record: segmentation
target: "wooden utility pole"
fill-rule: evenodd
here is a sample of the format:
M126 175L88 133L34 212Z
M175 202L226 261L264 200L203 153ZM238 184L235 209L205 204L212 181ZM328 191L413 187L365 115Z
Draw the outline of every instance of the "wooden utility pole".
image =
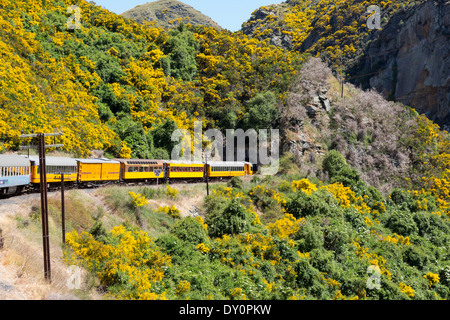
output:
M61 210L62 228L62 244L64 247L65 243L65 232L66 234L65 227L65 197L64 192L65 194L64 177L64 172L62 172L61 175Z
M205 162L206 160L205 168L206 182L207 196L209 196L209 174L208 157L206 153L205 155Z
M60 144L49 145L45 145L45 136L61 136L63 133L54 133L48 134L38 133L40 134L22 135L18 136L21 138L30 138L37 137L39 141L38 145L39 159L40 183L41 205L42 230L43 244L44 270L45 279L50 283L51 281L50 251L49 238L48 211L47 189L46 168L46 163L45 154L47 148L53 148L64 147ZM22 149L27 149L34 148L34 146L30 146L26 147L19 147Z

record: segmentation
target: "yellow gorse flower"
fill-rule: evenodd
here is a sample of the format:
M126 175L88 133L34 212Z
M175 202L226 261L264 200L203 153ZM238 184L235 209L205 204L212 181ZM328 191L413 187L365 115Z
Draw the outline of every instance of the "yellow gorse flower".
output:
M308 194L309 195L318 190L317 186L309 181L308 179L303 179L299 181L293 181L292 184L292 189L295 191L302 191Z
M439 283L440 279L439 275L431 272L430 272L426 274L422 277L429 281L429 287L433 286L435 284Z
M144 195L133 193L135 192L129 192L129 194L132 199L132 203L135 208L143 207L144 206L148 204L148 202Z

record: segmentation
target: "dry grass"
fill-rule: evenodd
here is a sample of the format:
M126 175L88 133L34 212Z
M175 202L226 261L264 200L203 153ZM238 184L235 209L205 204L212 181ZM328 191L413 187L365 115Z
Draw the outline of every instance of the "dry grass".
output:
M81 289L73 291L68 288L67 283L70 276L67 265L63 261L62 238L60 219L55 218L55 206L59 195L49 195L49 224L51 268L51 284L45 280L43 262L43 246L40 215L40 211L36 212L40 203L38 197L34 196L26 201L14 200L18 203L11 204L0 201L0 223L4 240L4 248L0 252L0 283L7 285L0 288L0 298L18 300L64 300L87 299L100 299L101 297L88 282L90 278L84 272L82 278L84 282ZM69 217L74 213L70 207L74 205L70 193L67 200ZM69 224L77 225L77 219L74 223L71 219ZM80 215L82 220L84 215Z
M70 290L67 285L70 274L67 266L63 260L61 220L60 192L49 193L49 229L50 237L52 281L48 284L44 278L43 257L43 248L40 213L40 202L38 194L4 200L0 200L0 226L4 240L4 247L0 252L0 299L26 300L101 299L101 294L95 291L95 281L90 275L83 273L83 281L81 290ZM130 188L116 186L94 190L71 190L66 192L66 233L72 230L83 231L88 231L96 221L101 221L106 229L128 222L137 223L132 216L126 216L124 212L114 208L115 204L107 200L115 197L120 208L124 209L124 205L128 200L128 191L139 192L140 187ZM206 195L206 184L177 184L171 186L179 191L177 197L173 199L160 190L157 197L149 200L148 208L156 211L161 206L169 206L174 205L180 210L183 217L192 214L193 209L202 210L203 200ZM148 234L157 235L168 230L166 226L154 226L153 224L165 223L168 218L147 216L152 223ZM153 188L167 188L162 185Z
M76 299L77 297L67 288L66 283L68 278L67 267L61 260L62 254L62 250L59 241L51 241L50 248L52 281L49 285L44 278L42 237L39 233L38 228L31 227L24 230L21 224L16 218L11 216L7 217L2 216L0 222L2 226L4 239L4 248L0 254L1 259L0 264L4 271L3 276L0 282L4 282L9 283L12 288L6 297L8 299L43 300L41 299Z

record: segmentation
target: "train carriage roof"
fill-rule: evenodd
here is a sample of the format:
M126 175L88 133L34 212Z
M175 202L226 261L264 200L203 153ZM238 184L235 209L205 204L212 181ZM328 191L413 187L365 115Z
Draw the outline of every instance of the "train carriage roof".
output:
M166 161L164 162L168 164L181 165L188 165L186 166L193 165L203 165L206 163L202 162L194 162L190 161L176 160L172 160L170 161Z
M0 155L0 167L15 167L30 166L30 160L22 156L16 155Z
M127 165L163 165L164 163L164 161L160 160L140 159L114 159L114 160L124 164Z
M224 161L213 161L209 162L208 160L208 165L210 165L212 167L218 166L225 167L242 167L247 163L243 162L239 162L229 161L230 162Z
M46 165L49 166L62 166L66 167L77 166L77 164L76 159L71 158L67 157L58 157L46 156ZM39 156L29 156L29 160L35 164L35 165L39 165Z
M120 164L120 162L118 161L108 159L104 158L100 158L96 159L75 159L77 162L89 164L102 164L106 163L111 164Z

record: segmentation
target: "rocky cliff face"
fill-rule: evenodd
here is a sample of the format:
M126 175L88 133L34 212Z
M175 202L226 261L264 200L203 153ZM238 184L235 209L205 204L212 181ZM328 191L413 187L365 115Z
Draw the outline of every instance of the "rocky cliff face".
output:
M364 56L358 74L362 75L369 74L367 78L359 78L359 83L366 87L375 88L387 98L400 102L415 108L418 112L423 113L446 130L450 129L450 20L450 1L427 1L418 6L408 9L402 10L392 17L389 22L381 31L374 34L374 39L368 47Z

